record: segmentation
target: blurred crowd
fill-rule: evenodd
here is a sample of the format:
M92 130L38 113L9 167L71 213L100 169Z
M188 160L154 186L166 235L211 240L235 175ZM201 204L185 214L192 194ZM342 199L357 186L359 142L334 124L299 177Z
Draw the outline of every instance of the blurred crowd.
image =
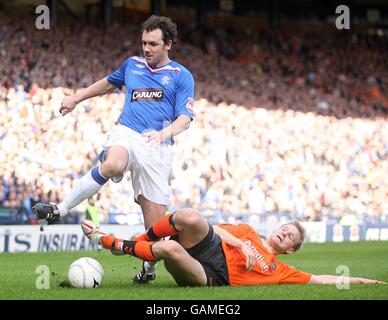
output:
M188 41L207 53L207 57L200 56L199 59L192 59L192 53L183 55L195 73L201 96L215 103L226 102L252 107L279 108L305 112L312 111L319 114L335 116L341 118L349 116L363 117L388 116L388 62L386 58L388 50L388 38L362 34L339 32L328 33L307 31L285 31L263 30L257 34L220 29L212 30L193 28L184 32Z
M319 221L338 218L351 213L360 220L388 222L388 85L387 38L337 32L333 35L263 31L258 34L243 33L238 35L222 29L208 30L181 26L181 41L174 47L171 57L191 70L196 82L195 120L189 130L176 137L175 158L170 182L172 208L193 206L221 221L273 214L285 214L301 220ZM95 165L108 131L114 124L122 108L124 96L120 91L80 103L75 111L61 118L58 111L63 97L104 77L118 67L130 55L142 55L139 37L139 26L112 27L107 29L71 23L40 32L33 28L34 19L17 19L0 13L0 207L9 208L18 223L36 223L30 207L38 201L59 203L83 174ZM109 217L121 214L121 223L141 223L141 209L134 201L129 174L120 184L109 182L96 197L96 205L102 213L105 222L111 222ZM86 201L73 210L81 212L85 210Z

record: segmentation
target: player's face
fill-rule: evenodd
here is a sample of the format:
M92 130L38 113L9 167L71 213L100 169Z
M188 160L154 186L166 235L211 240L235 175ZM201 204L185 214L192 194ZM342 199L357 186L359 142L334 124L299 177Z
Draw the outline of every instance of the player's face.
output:
M279 251L283 252L292 253L294 249L292 249L295 245L300 239L300 234L298 230L295 226L291 224L288 224L281 227L272 233L269 240L270 240L272 245L276 247Z
M159 67L164 65L168 63L168 52L171 48L172 44L170 40L166 45L163 40L163 35L161 29L156 29L148 32L144 31L142 35L142 46L144 54L147 64L153 67Z

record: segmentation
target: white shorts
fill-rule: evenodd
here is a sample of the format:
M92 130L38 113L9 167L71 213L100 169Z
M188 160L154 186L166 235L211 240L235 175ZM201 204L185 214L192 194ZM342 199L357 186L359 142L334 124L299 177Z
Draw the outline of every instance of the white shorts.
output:
M123 125L116 125L109 131L107 140L103 146L105 151L112 146L122 146L127 149L129 158L128 165L123 175L128 171L131 171L132 182L134 193L135 201L137 201L139 195L143 195L146 199L158 204L169 206L169 186L168 181L172 165L173 153L173 149L171 145L165 144L157 146L152 146L146 142L146 138L139 133Z

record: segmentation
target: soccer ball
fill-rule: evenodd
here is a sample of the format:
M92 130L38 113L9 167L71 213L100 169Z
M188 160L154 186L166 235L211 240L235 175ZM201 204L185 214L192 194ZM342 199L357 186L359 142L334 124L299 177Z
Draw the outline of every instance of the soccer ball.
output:
M83 257L76 260L69 266L68 271L68 279L70 283L73 287L80 288L96 288L102 285L104 275L104 271L101 265L97 260L87 257Z

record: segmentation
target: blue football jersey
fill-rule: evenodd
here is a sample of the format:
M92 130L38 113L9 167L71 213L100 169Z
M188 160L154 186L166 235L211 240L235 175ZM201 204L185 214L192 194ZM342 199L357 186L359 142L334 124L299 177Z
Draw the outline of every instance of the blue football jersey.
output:
M186 115L193 120L194 82L192 74L183 66L173 61L162 67L158 68L151 68L146 62L144 58L134 56L129 58L115 71L107 77L107 81L122 90L122 86L126 86L126 94L124 106L118 120L119 123L128 127L137 132L142 133L152 130L159 131L168 126L177 118L181 115Z

